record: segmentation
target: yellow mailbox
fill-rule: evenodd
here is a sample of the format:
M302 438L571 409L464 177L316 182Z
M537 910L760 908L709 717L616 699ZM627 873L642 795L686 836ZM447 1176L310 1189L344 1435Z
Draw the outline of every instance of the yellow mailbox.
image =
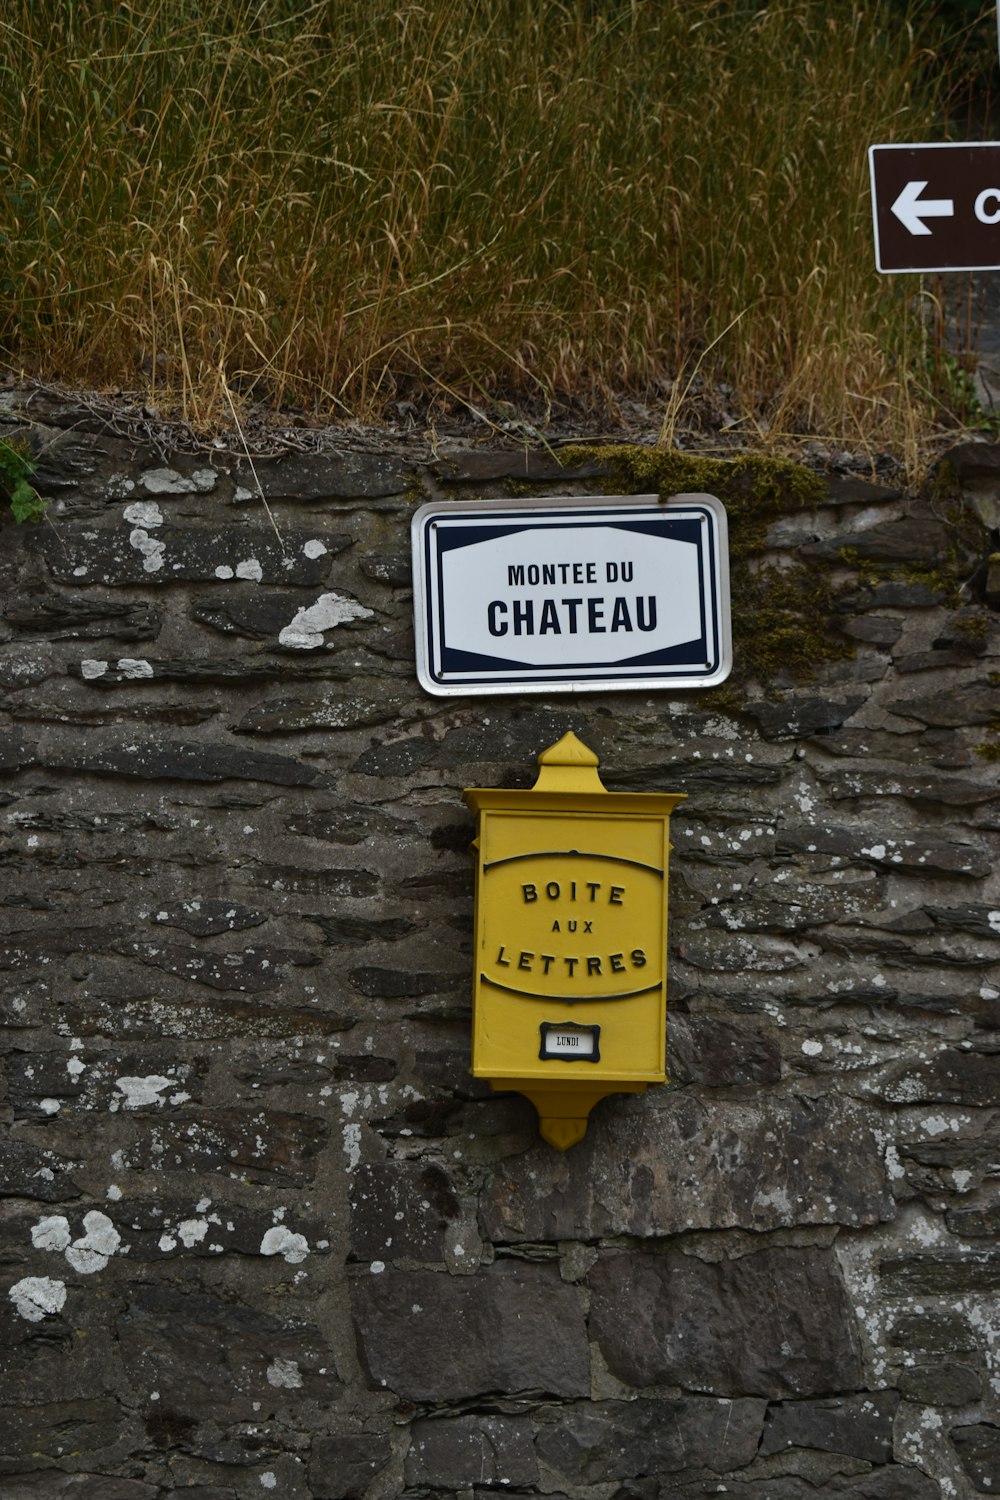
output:
M570 732L538 756L540 772L532 791L467 788L464 799L478 814L472 1073L499 1090L519 1090L536 1104L543 1138L562 1151L584 1137L591 1107L609 1093L642 1091L648 1084L665 1082L665 1029L669 816L684 794L608 792L598 776L598 756Z

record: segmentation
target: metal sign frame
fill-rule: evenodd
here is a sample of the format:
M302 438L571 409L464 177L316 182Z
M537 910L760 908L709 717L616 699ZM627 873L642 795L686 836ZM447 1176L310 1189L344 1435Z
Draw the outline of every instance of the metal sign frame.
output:
M881 274L963 272L1000 269L1000 227L992 229L993 224L1000 226L1000 142L902 142L871 145L868 152L876 268ZM897 192L897 185L883 188L879 181L877 163L880 155L921 152L939 156L951 153L951 163L946 186L929 188L926 175L931 169L915 157L911 169L913 175L902 190L914 189L905 202L901 202L903 192L890 204L887 199ZM949 260L943 252L934 253L933 231L928 220L943 227L946 220L956 220L955 226L948 226L949 238L959 231L969 246L969 253ZM971 178L978 157L985 163L988 156L995 157L995 186L983 181L978 194L973 198L978 181L965 181L961 169ZM909 233L910 239L900 241L905 250L913 250L913 263L905 263L909 257L886 247L883 227L894 235ZM989 252L975 253L976 239L991 241ZM951 196L942 199L935 196L938 191L947 191ZM963 192L966 200L956 203L956 193ZM899 222L898 231L890 219L894 213ZM918 252L922 247L930 253L922 259ZM906 220L923 227L910 228Z
M435 502L419 507L411 521L417 678L427 692L441 696L709 688L724 682L732 667L727 526L725 509L715 496L685 493L662 502L657 495L530 498L521 501ZM469 648L473 636L456 603L455 568L441 561L449 550L523 538L527 550L534 535L551 547L557 537L571 552L573 540L596 529L622 532L632 549L643 550L651 557L644 589L656 587L662 613L672 608L671 593L688 599L687 620L697 618L698 635L649 650L648 643L632 637L633 650L609 660L607 642L601 641L602 660L587 659L585 640L575 658L561 640L561 659L541 662L502 656L502 647L490 647L491 654ZM685 562L676 580L661 564L675 555ZM694 552L677 550L676 541L694 542ZM591 552L605 538L590 535ZM553 657L557 643L549 642L546 651ZM652 557L658 557L660 570L653 572Z

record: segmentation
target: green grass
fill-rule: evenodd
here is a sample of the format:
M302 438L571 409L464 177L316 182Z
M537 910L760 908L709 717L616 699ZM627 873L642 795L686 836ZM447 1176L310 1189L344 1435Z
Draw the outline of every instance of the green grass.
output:
M323 0L7 1L0 24L0 293L0 356L11 367L51 381L144 391L198 423L210 423L242 397L367 418L429 389L446 401L609 404L626 392L657 404L666 428L713 405L721 381L727 414L746 432L809 431L862 441L897 441L911 435L923 401L914 373L928 368L917 278L880 278L874 269L865 148L875 141L939 138L933 66L922 66L897 4L774 0L763 10L739 0Z

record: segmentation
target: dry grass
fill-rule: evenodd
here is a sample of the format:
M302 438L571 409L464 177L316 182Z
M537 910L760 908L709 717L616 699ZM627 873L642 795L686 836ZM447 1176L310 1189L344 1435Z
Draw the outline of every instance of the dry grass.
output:
M929 138L935 106L897 7L774 0L763 11L740 0L395 0L140 0L52 6L7 0L0 21L4 157L0 155L0 349L9 365L44 378L99 387L144 387L197 423L210 423L235 393L323 413L371 416L429 386L494 411L496 401L607 403L628 392L658 404L670 426L709 379L739 427L836 433L848 440L899 440L919 417L911 372L920 366L922 330L912 278L883 279L874 271L865 149L874 141Z

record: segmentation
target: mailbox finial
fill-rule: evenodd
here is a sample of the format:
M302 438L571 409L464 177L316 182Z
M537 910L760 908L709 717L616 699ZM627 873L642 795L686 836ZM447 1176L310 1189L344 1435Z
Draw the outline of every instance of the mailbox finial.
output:
M560 740L540 753L536 759L540 770L533 791L606 792L597 770L600 761L598 755L581 741L574 732L568 731Z

